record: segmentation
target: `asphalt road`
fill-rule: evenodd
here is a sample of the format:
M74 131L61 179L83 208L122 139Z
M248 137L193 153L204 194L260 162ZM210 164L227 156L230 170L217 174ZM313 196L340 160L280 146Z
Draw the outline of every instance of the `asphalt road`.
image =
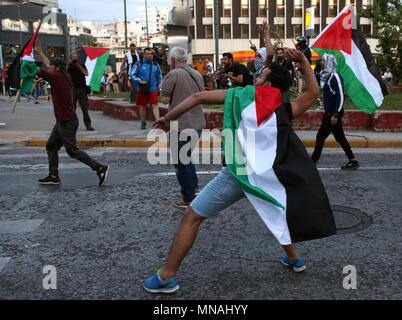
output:
M308 266L303 274L295 274L278 263L283 251L246 199L228 208L219 216L203 223L194 246L185 260L177 276L181 289L173 295L151 295L142 289L142 280L151 275L163 264L183 211L171 205L179 196L179 188L171 165L152 165L148 163L146 149L95 148L86 151L102 163L111 165L110 175L104 187L98 187L95 173L63 152L60 156L60 174L62 181L61 186L39 186L36 180L47 175L47 160L44 148L0 147L0 299L138 299L142 300L235 299L265 300L288 299L402 299L401 265L402 239L400 229L402 222L402 149L354 149L362 168L352 172L340 171L339 167L346 161L340 149L325 149L318 167L332 205L354 208L368 215L372 224L356 230L323 239L300 243L296 246ZM343 268L350 265L357 269L357 289L345 290ZM42 272L45 265L55 266L57 273L57 289L44 289L43 280L48 275ZM197 165L201 186L205 186L221 165Z

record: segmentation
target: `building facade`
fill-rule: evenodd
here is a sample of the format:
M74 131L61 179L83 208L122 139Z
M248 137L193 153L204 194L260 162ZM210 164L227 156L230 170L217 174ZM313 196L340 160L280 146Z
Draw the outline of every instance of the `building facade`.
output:
M304 17L305 9L311 7L315 7L315 34L312 38L318 35L347 4L351 3L355 6L357 14L362 11L363 6L373 4L374 0L245 0L225 0L219 1L218 13L214 9L214 0L195 0L192 8L193 14L193 25L190 29L192 38L192 51L194 57L208 57L213 58L215 51L215 41L214 18L217 13L219 20L219 53L249 50L250 46L249 39L258 46L258 28L265 20L269 23L274 44L286 48L295 48L292 39L305 34L305 21ZM365 36L373 53L378 42L370 37L374 31L372 22L368 19L357 17L358 26Z
M43 10L43 6L36 5L31 3L25 3L23 4L18 4L0 5L0 44L2 48L5 65L11 64L19 52L32 36L39 24L39 20L43 20L47 14ZM67 15L60 13L54 13L53 20L48 23L43 23L39 32L38 37L41 41L44 52L49 57L60 57L64 58L69 53L69 44L67 22Z
M26 3L30 3L42 6L45 6L57 8L59 5L58 0L0 0L0 5L13 4L21 3L19 4Z

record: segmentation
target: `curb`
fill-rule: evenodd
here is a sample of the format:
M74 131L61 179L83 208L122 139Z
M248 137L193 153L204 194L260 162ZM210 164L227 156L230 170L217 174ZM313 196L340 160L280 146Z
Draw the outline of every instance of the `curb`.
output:
M169 146L169 143L164 141L152 140L148 141L144 139L134 139L112 140L77 139L77 146L80 147L152 147L150 146L159 147L164 147ZM358 148L402 148L402 140L383 140L379 139L377 140L349 140L351 147ZM30 139L21 142L20 145L31 147L45 147L48 139ZM198 142L198 147L221 147L223 141L219 140L202 140ZM340 148L340 145L334 140L326 140L324 146L327 147ZM305 147L314 147L316 140L307 140L302 140Z

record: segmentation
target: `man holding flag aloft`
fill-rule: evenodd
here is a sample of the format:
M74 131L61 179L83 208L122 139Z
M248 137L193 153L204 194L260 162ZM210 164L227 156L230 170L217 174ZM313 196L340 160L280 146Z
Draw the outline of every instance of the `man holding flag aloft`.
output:
M37 75L50 83L56 123L47 142L46 147L49 163L49 176L39 180L39 184L52 185L61 183L58 173L58 151L64 145L69 156L78 160L84 163L93 169L97 173L99 180L99 187L105 182L109 171L109 166L100 164L92 159L91 157L76 146L76 133L78 126L78 120L73 101L72 83L71 78L66 69L66 63L61 58L53 58L50 60L44 55L40 41L38 38L35 42L35 51L41 58L48 70L40 69Z

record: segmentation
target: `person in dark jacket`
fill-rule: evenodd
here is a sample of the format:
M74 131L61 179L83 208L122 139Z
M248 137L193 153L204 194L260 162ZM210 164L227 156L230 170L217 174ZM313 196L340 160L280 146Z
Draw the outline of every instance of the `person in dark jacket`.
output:
M85 77L88 76L88 72L86 66L78 62L78 54L72 54L68 60L66 68L72 80L73 88L73 104L76 109L78 100L83 113L83 117L85 126L88 131L95 131L91 124L91 120L88 112L89 108L88 94L87 90L86 79Z
M334 55L324 54L322 62L322 70L320 74L320 80L323 91L323 100L325 112L323 117L321 126L316 137L316 143L314 151L312 155L312 160L315 164L319 159L326 139L329 135L332 132L337 142L340 144L349 160L347 164L341 167L341 169L357 169L359 165L345 136L342 125L342 118L344 111L343 107L344 99L344 82L342 76L336 72L336 59Z

